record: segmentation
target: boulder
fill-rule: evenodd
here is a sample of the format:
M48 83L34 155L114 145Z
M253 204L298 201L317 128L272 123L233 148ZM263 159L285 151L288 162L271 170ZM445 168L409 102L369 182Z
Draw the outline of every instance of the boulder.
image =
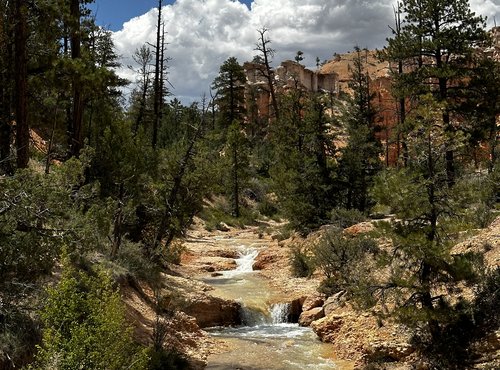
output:
M308 311L314 308L323 306L325 297L323 294L317 294L306 297L305 301L303 303L302 307L302 311Z
M199 264L201 269L208 272L223 271L236 269L237 265L234 259L228 258L219 257L203 256L196 261L196 264Z
M223 232L227 232L230 231L230 227L225 223L224 222L220 222L216 225L216 229Z
M305 297L300 297L302 298L295 299L291 301L290 306L288 320L288 322L293 323L298 323L299 318L302 312L302 307L305 300Z
M349 227L344 229L344 233L346 234L353 235L363 234L371 232L375 230L375 226L370 222L362 222Z
M267 268L268 266L273 264L280 257L271 252L267 251L264 250L258 254L253 265L253 270L262 270Z
M320 339L321 341L330 343L334 342L335 339L338 333L344 324L344 315L330 315L317 320L312 322L310 326L316 334Z
M409 344L405 342L400 342L392 340L388 341L381 340L377 340L372 342L365 346L364 350L366 357L369 361L376 361L382 359L386 361L396 361L400 362L410 355L416 350Z
M312 322L324 317L324 312L322 307L317 307L311 309L307 311L303 311L300 316L299 319L299 325L302 326L310 326Z
M183 309L185 313L196 318L197 324L202 328L218 326L228 326L241 324L240 311L240 304L234 301L225 300L221 298L206 295L204 296L199 296L190 301L188 301Z
M324 302L323 306L325 314L325 317L329 315L333 312L340 307L342 307L346 301L345 295L346 291L340 291L331 296Z

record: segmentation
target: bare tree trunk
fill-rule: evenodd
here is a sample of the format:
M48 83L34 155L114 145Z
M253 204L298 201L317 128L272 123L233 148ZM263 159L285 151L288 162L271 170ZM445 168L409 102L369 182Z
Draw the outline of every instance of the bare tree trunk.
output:
M113 238L112 243L111 258L114 259L117 255L118 252L121 245L122 237L123 211L124 187L124 183L121 181L119 188L119 196L117 201L117 205L114 218Z
M232 173L233 181L233 216L237 218L241 217L240 216L239 197L239 182L238 173L239 169L238 152L237 144L235 142L232 149L233 163Z
M260 37L260 39L256 49L261 52L263 57L265 70L264 72L264 76L267 80L269 91L271 97L271 101L275 116L276 120L279 120L279 109L277 101L274 83L273 74L270 64L271 63L270 59L274 53L274 50L266 46L270 43L270 39L266 39L265 35L268 30L265 28L260 29L262 30L258 30Z
M194 146L204 126L205 117L206 111L205 102L204 100L201 120L199 124L195 129L194 135L190 141L185 153L181 160L179 169L173 180L173 184L168 196L165 198L165 209L158 228L153 245L153 253L157 248L166 235L168 242L172 241L174 230L170 230L172 218L174 216L174 212L177 200L177 195L181 189L182 181L184 178L186 170L190 160L194 153Z
M15 33L15 80L16 124L17 168L24 168L28 167L29 157L29 142L30 138L29 131L29 127L27 117L27 54L26 50L27 36L27 0L15 0L15 16L16 20Z
M156 50L155 59L155 66L154 89L154 117L152 139L152 147L156 148L157 143L158 139L158 131L161 119L161 112L160 114L162 100L161 81L162 77L161 62L162 55L161 48L161 24L162 4L162 0L158 0L158 9L157 30L155 52Z

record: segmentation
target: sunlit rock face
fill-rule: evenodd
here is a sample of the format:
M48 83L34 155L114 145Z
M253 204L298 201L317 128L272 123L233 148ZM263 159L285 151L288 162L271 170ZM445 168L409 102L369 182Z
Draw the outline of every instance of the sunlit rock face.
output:
M240 311L240 304L233 301L225 300L221 298L209 296L199 296L194 300L187 302L184 312L189 315L195 317L198 324L201 328L219 326L224 326L237 325L241 324Z

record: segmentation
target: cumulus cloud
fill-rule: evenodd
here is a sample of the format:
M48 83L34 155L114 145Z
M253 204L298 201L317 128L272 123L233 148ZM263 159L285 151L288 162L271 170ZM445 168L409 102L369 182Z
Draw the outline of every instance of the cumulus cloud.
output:
M393 0L254 0L249 8L236 0L178 0L162 9L167 34L169 65L169 81L174 87L172 93L186 103L200 98L201 94L207 93L220 65L229 57L236 56L241 64L256 55L255 46L258 36L257 30L266 27L276 53L274 59L277 64L286 59L293 59L298 50L304 51L305 65L314 66L316 58L330 59L334 52L341 53L351 50L356 45L373 49L383 47L389 32L388 26L393 24ZM125 67L132 64L133 52L146 42L154 43L157 15L157 9L152 9L145 14L127 21L121 30L114 33L114 39L117 51L122 57L123 68L119 71L121 76L133 80L133 73ZM476 13L488 16L490 26L494 16L500 12L500 0L471 0L471 7Z

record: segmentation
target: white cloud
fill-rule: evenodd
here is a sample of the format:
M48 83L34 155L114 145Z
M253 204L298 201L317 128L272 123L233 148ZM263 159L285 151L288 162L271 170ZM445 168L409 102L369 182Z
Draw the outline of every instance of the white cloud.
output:
M351 50L355 45L371 48L382 48L389 33L388 25L393 23L392 5L395 0L254 0L249 10L246 5L233 0L177 0L174 4L164 7L163 12L168 44L168 56L172 58L170 62L169 79L174 87L173 94L185 102L199 99L202 94L208 92L212 81L217 74L220 65L230 56L236 56L240 63L252 59L258 36L257 29L268 28L272 46L277 52L274 60L278 62L293 58L298 50L303 50L305 58L304 63L313 66L317 55L321 60L330 58L335 51L341 53ZM152 9L148 13L132 19L124 24L122 30L114 33L115 44L124 66L120 71L121 76L133 79L133 75L125 66L132 64L131 54L146 42L154 43L157 14L157 9ZM500 0L471 0L471 7L476 13L488 16L488 24L492 26L494 16L500 14Z

